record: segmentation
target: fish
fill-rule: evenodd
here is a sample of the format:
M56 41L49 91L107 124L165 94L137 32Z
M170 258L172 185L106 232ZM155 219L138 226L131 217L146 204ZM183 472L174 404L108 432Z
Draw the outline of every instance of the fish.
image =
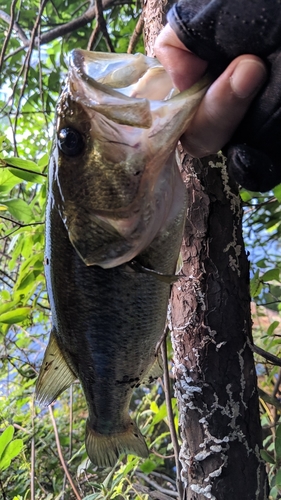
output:
M88 456L95 465L102 467L114 466L121 454L134 454L144 458L148 456L148 449L143 435L128 413L134 389L142 383L149 383L161 374L161 359L157 353L157 346L164 332L171 286L174 281L186 214L186 192L176 160L175 148L210 83L207 77L186 92L177 93L164 69L157 60L143 55L105 54L76 49L71 53L67 80L58 102L55 135L50 159L46 216L45 274L52 317L52 329L36 385L36 398L41 405L48 406L77 379L81 382L88 409L85 443Z

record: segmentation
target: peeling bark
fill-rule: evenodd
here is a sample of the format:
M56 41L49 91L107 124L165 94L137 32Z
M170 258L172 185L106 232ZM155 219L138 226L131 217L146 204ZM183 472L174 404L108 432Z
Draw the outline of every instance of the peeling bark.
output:
M154 46L155 40L158 35L163 28L166 23L166 14L175 1L173 0L144 0L143 14L144 20L144 42L146 50L147 55L151 57L155 57L154 50Z
M259 453L262 443L256 376L252 352L249 345L252 341L251 328L249 284L249 267L243 244L241 218L241 202L236 188L229 180L224 158L215 156L202 160L184 160L183 176L189 195L189 200L183 246L183 278L174 285L172 293L171 322L174 357L175 390L179 405L182 442L180 457L182 465L182 479L188 500L264 500L268 499L266 472Z

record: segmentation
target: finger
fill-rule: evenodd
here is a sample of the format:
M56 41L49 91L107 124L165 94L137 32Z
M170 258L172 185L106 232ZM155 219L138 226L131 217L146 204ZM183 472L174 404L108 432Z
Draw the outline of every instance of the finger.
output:
M208 63L189 51L178 38L172 28L167 24L157 38L154 47L154 51L156 56L170 76L175 86L181 91L182 91L190 87L199 80L206 70Z
M253 99L263 84L266 80L267 74L266 68L262 60L255 56L251 55L243 55L233 60L226 70L212 85L207 92L200 105L188 129L182 137L181 142L188 153L195 157L201 157L215 153L223 147L230 139L233 133L244 116Z

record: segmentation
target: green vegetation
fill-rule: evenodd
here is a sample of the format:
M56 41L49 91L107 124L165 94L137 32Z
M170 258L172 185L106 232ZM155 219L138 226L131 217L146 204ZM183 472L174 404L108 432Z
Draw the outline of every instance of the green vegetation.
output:
M29 0L24 2L5 0L1 3L0 20L0 70L0 245L1 259L0 282L0 496L5 500L43 499L47 500L81 498L89 500L124 499L176 498L174 451L171 442L164 392L161 382L151 387L137 390L132 405L132 413L146 438L151 454L146 461L129 455L119 461L113 470L101 470L92 465L87 458L84 445L84 431L87 412L84 397L78 383L62 395L56 404L49 409L42 409L35 404L33 395L35 383L50 328L50 311L46 292L43 268L44 256L44 220L48 159L51 143L55 106L66 71L67 55L74 47L86 48L96 23L94 16L85 24L63 35L54 31L93 8L90 4L67 0L38 2ZM256 354L261 396L261 416L264 432L264 448L263 457L268 463L272 499L281 498L281 417L280 384L281 330L279 317L281 288L280 279L281 262L279 238L281 233L280 216L281 186L264 196L256 193L242 192L245 208L245 233L252 269L251 293L256 304L254 333L256 345L272 356L267 360L260 353ZM139 2L126 3L107 0L104 12L108 33L116 52L126 52L140 12ZM94 40L93 49L101 51L108 51L105 37L99 32ZM133 51L143 51L143 44L140 38ZM176 428L178 423L175 399L172 399ZM49 36L49 41L38 46L38 39ZM172 350L169 344L168 349L171 358Z

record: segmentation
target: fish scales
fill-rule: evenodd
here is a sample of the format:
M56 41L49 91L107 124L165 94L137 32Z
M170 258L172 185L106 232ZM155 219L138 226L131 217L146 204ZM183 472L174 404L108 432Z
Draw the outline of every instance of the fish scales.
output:
M45 266L51 309L57 312L53 316L53 333L66 362L80 381L87 401L89 412L89 424L99 435L108 435L126 432L131 422L128 416L128 410L134 387L138 386L156 360L155 355L155 348L164 330L171 284L160 281L153 276L135 272L130 267L122 266L105 270L97 266L86 266L70 243L69 238L58 211L53 207L47 236L47 249L46 254L48 262ZM152 250L148 249L138 256L137 260L140 264L154 268L165 274L172 274L175 269L175 257L171 251L171 245L179 251L181 240L181 232L171 240L171 236L161 235L154 240ZM103 465L113 464L118 456L114 454L104 457L94 456L88 447L88 453L93 462ZM124 447L121 451L134 452L135 448L141 455L146 456L146 447L139 433L136 434L142 445L135 445L132 449Z
M179 96L172 101L152 103L142 98L129 97L100 84L91 78L93 60L97 79L100 57L84 51L74 51L68 82L58 104L57 130L49 167L49 183L46 224L45 274L52 315L52 330L37 383L37 399L43 404L49 404L78 377L87 401L89 415L86 425L86 448L91 461L100 466L113 466L121 453L131 453L145 457L148 453L145 441L137 426L129 417L129 406L134 388L142 382L161 374L156 348L164 330L169 296L181 243L186 207L186 192L175 159L174 151L177 141L206 89L206 85ZM155 66L159 77L159 63L139 54L136 61L133 56L124 56L126 76L129 70L126 61L136 64L134 70L143 79L144 67L151 71ZM102 66L101 76L120 86L121 76L106 75ZM131 94L138 94L138 89L130 80ZM118 55L118 68L122 63L122 58Z

